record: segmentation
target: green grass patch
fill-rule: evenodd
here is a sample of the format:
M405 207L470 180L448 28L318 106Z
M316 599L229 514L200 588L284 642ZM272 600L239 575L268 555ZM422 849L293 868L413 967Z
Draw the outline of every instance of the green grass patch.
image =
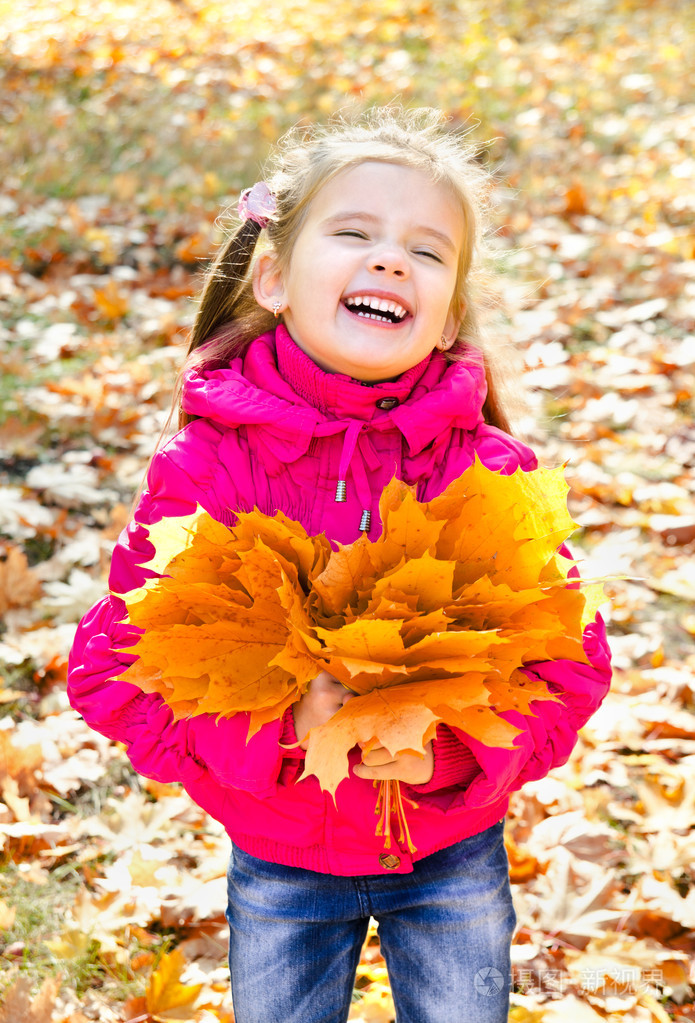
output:
M62 928L68 907L72 905L82 882L74 870L61 870L49 873L45 884L37 884L25 879L19 865L12 862L0 866L0 898L17 911L12 928L0 932L0 958L6 968L13 964L37 979L59 972L56 959L44 942L56 936Z
M143 993L144 980L134 972L130 965L131 958L146 947L157 955L169 950L180 935L153 925L149 933L151 939L146 946L136 937L129 936L127 928L119 942L120 950L117 955L110 951L105 952L97 936L70 926L69 911L85 882L74 866L68 863L49 872L46 882L40 885L27 880L18 864L8 863L0 867L0 898L17 910L13 926L0 934L0 1000L4 991L15 979L17 969L38 986L48 976L60 976L63 987L79 996L90 990L107 989L111 1001L121 1002L131 996ZM62 941L62 946L52 950L46 942Z

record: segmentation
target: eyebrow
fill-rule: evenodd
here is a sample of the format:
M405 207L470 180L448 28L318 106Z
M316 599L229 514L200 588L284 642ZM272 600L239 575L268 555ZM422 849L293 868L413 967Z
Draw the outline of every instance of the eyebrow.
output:
M379 219L377 216L359 211L346 211L328 217L323 223L323 226L329 227L348 220L354 220L371 223L377 222ZM453 252L456 253L456 247L449 236L428 225L416 225L414 229L415 233L425 233L437 240Z

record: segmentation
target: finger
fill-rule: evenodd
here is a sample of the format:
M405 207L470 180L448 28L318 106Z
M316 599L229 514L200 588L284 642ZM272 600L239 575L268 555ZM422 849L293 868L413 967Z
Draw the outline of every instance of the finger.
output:
M421 763L404 762L400 759L387 764L371 767L364 764L355 765L354 774L359 778L376 781L393 780L401 781L412 784L423 784L429 781L432 775L432 770Z
M370 767L364 764L357 764L354 769L354 774L358 777L369 780L389 780L394 778L394 773L395 765L392 763Z
M388 750L383 747L378 748L367 752L362 755L362 764L369 767L376 767L385 765L390 763L394 763L394 757L390 754Z

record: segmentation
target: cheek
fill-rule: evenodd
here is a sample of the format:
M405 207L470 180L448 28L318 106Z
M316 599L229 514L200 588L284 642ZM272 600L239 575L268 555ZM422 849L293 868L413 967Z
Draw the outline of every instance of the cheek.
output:
M338 262L335 257L335 253L322 244L319 239L315 244L305 243L299 248L295 248L290 261L289 279L295 291L306 293L319 286L324 287L337 275L336 269Z
M442 316L447 322L457 317L457 311L458 303L456 302L455 287L455 279L442 288L439 293L439 308Z

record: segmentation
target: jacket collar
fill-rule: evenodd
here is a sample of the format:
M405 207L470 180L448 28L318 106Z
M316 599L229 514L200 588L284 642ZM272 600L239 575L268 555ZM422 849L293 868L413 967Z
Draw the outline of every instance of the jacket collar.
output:
M275 355L279 374L299 397L330 418L354 418L367 421L382 416L384 410L379 403L387 408L397 407L414 393L431 360L431 353L421 362L393 381L375 384L367 384L342 374L335 374L324 371L296 345L284 325L279 324L275 333Z
M454 428L472 429L482 421L482 406L486 392L485 373L481 354L472 349L467 360L451 364L437 351L394 381L368 386L343 375L326 373L298 348L282 324L252 342L244 354L225 367L216 369L194 368L185 372L182 400L184 411L233 427L245 424L262 427L265 436L275 436L279 457L289 461L306 450L312 437L349 429L358 420L380 431L396 428L403 434L411 457ZM394 408L381 409L377 403L386 397L399 400Z

